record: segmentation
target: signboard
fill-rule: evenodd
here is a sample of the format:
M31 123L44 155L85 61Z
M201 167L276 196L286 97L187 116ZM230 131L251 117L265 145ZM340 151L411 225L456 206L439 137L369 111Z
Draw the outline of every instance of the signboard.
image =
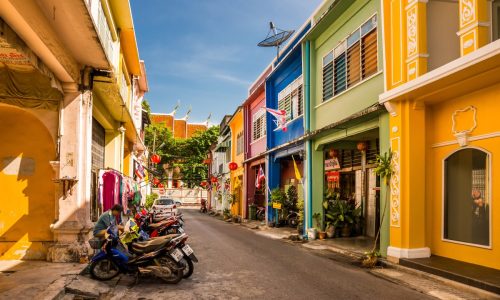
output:
M332 158L324 161L325 165L325 171L328 171L340 169L340 165L338 159L336 158Z
M282 205L283 204L279 203L273 202L273 208L276 209L281 209Z
M330 182L339 182L340 177L340 173L337 171L331 171L326 173L327 177L327 181Z

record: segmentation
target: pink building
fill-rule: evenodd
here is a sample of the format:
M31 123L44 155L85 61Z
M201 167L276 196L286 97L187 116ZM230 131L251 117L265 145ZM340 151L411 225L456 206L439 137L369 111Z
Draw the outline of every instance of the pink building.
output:
M267 149L266 144L266 131L265 90L265 80L272 70L272 64L266 68L266 69L251 86L249 90L249 96L243 104L244 115L245 151L245 160L244 164L245 174L245 195L243 198L243 205L247 207L252 204L259 206L264 206L266 200L265 197L265 181L263 181L260 188L256 188L256 180L260 167L264 172L266 169L266 163L264 154ZM250 218L250 215L244 217Z

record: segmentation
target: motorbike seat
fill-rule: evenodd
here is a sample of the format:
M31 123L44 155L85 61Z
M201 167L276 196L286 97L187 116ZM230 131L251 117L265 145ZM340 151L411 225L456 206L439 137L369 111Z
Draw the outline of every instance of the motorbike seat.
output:
M140 254L151 252L155 251L165 246L173 237L169 236L163 236L165 237L160 237L140 242L135 242L132 244L132 248L133 252Z
M150 227L148 228L154 229L159 228L169 223L170 220L164 220L162 221L157 223L153 223L148 225Z

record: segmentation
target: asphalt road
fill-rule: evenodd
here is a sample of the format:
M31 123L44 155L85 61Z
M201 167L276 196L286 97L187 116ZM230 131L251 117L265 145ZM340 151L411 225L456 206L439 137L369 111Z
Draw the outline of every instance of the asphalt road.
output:
M175 285L167 285L156 279L142 279L136 286L130 277L122 276L116 284L112 299L166 299L170 298L181 299L406 299L430 299L429 296L374 276L347 260L335 255L326 256L280 240L275 240L256 234L247 228L226 223L204 214L188 210L184 212L186 224L185 229L190 236L188 242L192 247L200 261L195 267L194 276Z

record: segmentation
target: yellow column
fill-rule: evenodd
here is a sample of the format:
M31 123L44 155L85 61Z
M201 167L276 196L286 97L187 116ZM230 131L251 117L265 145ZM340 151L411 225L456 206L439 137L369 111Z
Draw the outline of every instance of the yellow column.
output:
M459 6L460 22L460 31L457 33L460 38L461 55L464 56L474 51L490 42L490 38L489 5L487 0L460 0Z
M426 148L425 125L426 108L422 103L408 100L398 103L391 103L393 111L390 121L391 132L390 138L393 155L393 167L394 173L391 179L390 224L390 245L388 249L388 257L396 261L400 258L414 258L430 256L430 249L426 247L425 234L425 155Z
M426 16L426 6L427 0L409 0L405 8L406 22L406 72L407 76L406 80L410 81L425 73L427 70L427 60L428 56L427 49L427 42L426 29L427 25Z

